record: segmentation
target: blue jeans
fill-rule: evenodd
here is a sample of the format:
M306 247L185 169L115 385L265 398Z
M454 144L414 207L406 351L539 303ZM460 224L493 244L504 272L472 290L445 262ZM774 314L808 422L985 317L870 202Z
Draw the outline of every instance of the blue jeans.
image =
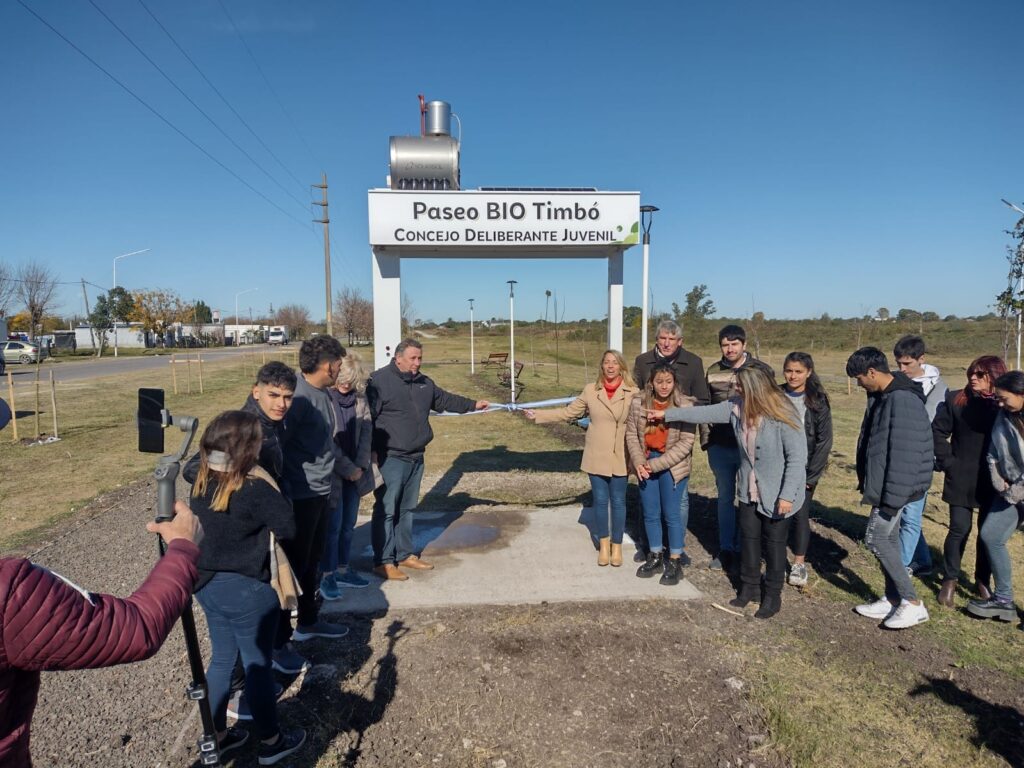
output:
M994 584L994 596L1003 601L1013 601L1012 570L1011 561L1006 544L1018 525L1020 517L1017 506L1009 504L1002 496L997 496L981 527L979 534L989 557Z
M341 566L348 567L354 530L357 519L360 499L356 482L342 480L340 501L329 514L325 546L320 568L324 574L334 573Z
M622 544L626 514L626 498L627 476L604 476L589 474L592 491L592 508L594 523L594 534L599 538L606 538L610 535L613 543ZM611 530L609 535L609 509L611 520Z
M739 539L737 525L737 511L735 505L736 479L740 464L739 446L730 446L710 445L707 450L709 464L715 477L718 495L717 504L719 535L719 547L721 551L739 552Z
M371 535L375 565L392 564L403 561L413 554L413 511L418 502L419 491L424 469L423 460L412 461L395 457L387 457L379 468L384 484L374 491L375 499L371 522Z
M663 551L662 520L664 519L667 531L670 556L683 553L685 538L685 522L682 515L684 503L680 499L687 497L685 504L688 517L688 477L676 483L673 478L670 470L666 469L652 474L650 478L638 482L645 529L650 552L654 553ZM649 455L649 459L660 457L662 453L652 450Z
M226 712L233 669L239 654L245 670L245 693L260 739L270 739L278 733L275 689L271 665L273 644L280 613L280 606L277 594L269 584L238 573L219 572L195 596L205 612L212 647L211 660L206 672L210 703L216 730L223 731L226 727Z
M900 545L902 562L905 567L913 563L920 568L931 568L932 564L931 554L924 536L922 528L922 521L927 493L918 500L909 503L903 507L900 523Z

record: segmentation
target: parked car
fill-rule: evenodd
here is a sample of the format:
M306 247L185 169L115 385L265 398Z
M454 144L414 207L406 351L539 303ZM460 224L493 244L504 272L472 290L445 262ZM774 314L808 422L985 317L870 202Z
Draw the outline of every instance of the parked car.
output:
M5 363L20 363L24 364L37 363L48 355L47 350L36 344L25 341L10 340L2 343L2 357Z

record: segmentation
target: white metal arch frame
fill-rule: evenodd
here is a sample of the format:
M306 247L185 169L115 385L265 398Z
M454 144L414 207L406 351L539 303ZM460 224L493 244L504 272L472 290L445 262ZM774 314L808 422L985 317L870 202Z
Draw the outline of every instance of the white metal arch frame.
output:
M496 258L511 259L602 258L608 262L608 348L623 350L623 253L638 242L640 212L638 192L552 191L483 191L473 190L440 192L375 189L368 194L369 230L373 261L373 292L375 368L384 367L401 337L401 261L405 258Z

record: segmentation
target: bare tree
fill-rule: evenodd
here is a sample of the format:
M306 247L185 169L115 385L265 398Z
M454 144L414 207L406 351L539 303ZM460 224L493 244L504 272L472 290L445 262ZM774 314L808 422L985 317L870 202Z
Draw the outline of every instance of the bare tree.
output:
M403 292L401 299L401 308L400 312L401 318L401 328L403 337L407 335L414 324L414 320L413 315L415 311L415 306L409 295Z
M334 312L339 327L351 332L357 337L368 337L372 334L373 320L373 304L365 298L357 288L347 287L336 292Z
M277 314L278 324L288 327L289 337L295 339L300 339L304 337L310 326L310 313L307 307L297 304L288 304L279 308Z
M37 334L37 328L41 327L43 317L52 304L57 284L57 276L46 266L33 261L22 265L18 270L17 296L23 303L30 318L30 335L33 339Z
M11 301L15 298L17 283L15 277L15 271L10 265L0 262L0 318L6 317Z

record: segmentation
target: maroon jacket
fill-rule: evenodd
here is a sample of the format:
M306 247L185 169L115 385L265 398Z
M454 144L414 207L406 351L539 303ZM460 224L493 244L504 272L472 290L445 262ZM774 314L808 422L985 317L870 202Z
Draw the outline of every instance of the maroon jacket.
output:
M29 727L37 699L41 671L97 668L146 659L157 652L188 601L197 576L198 546L179 538L169 544L166 555L159 560L141 587L130 598L120 599L107 595L85 594L53 573L24 559L0 559L0 766L15 768L30 766Z

